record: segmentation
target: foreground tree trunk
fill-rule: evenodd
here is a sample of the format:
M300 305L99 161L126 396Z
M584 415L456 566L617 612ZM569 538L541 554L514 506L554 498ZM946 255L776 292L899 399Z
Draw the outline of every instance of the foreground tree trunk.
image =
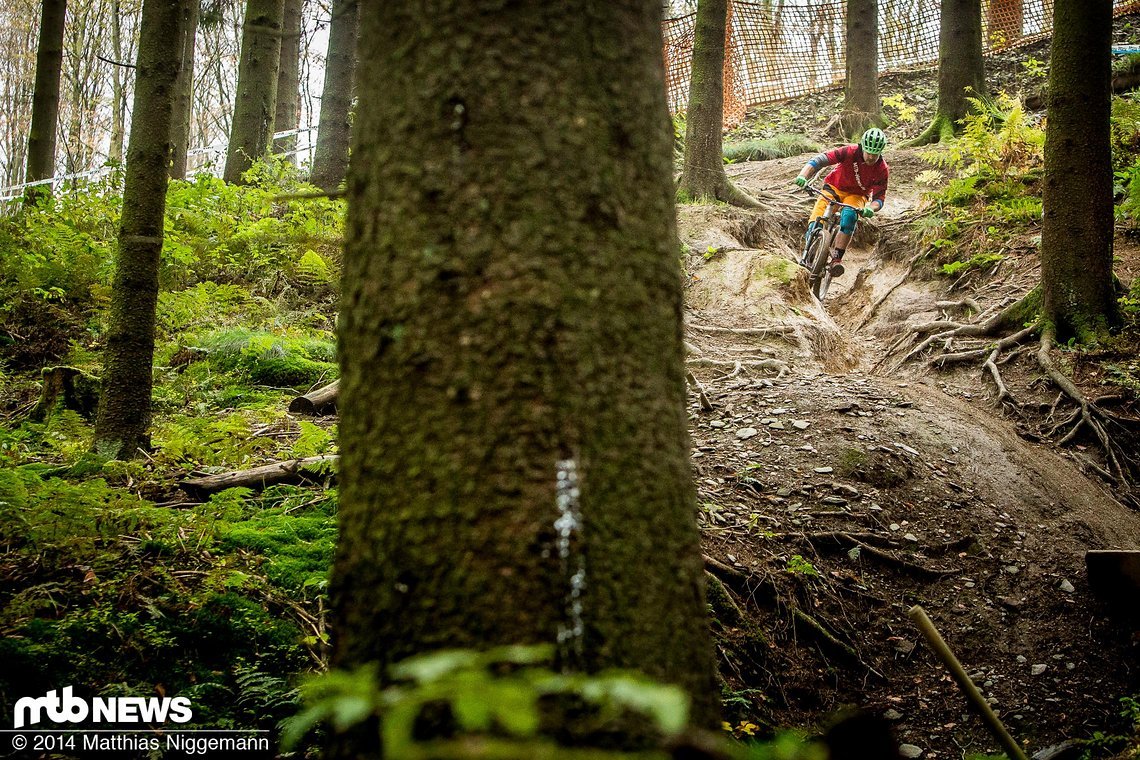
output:
M283 19L283 35L281 40L280 61L277 82L277 95L274 128L274 132L292 131L298 129L300 114L300 41L302 30L302 0L285 0ZM289 153L295 150L298 141L296 134L274 140L273 153ZM289 157L290 163L296 163L296 155Z
M1111 100L1110 96L1112 0L1055 0L1045 152L1044 211L1041 260L1045 318L1061 343L1071 338L1083 343L1105 338L1109 329L1119 323L1118 306L1112 282L1113 236L1113 183L1110 134Z
M364 0L361 15L361 108L354 131L339 334L341 350L341 535L331 580L335 668L377 661L383 666L421 651L557 642L561 667L591 673L607 667L636 668L690 692L697 724L715 722L716 697L689 461L681 330L681 289L671 181L671 133L664 95L659 4L625 0L589 4L450 2L433 13L379 0ZM376 757L374 731L335 741L328 757Z
M42 4L31 121L28 138L26 182L40 181L54 176L57 122L58 118L66 0L43 0ZM25 203L34 204L42 195L50 195L50 185L28 188L25 192Z
M936 113L928 129L910 144L917 145L936 143L951 138L960 131L959 122L969 111L968 97L987 98L982 50L981 17L981 0L941 0L939 57L938 96Z
M846 12L846 83L844 104L840 120L842 137L856 139L870 126L884 127L885 123L882 117L878 91L878 0L848 0Z
M743 206L756 206L757 202L732 184L725 173L722 154L725 47L727 19L727 0L700 0L697 10L686 126L684 160L679 189L681 195L695 201L716 200Z
M172 145L172 153L170 174L172 179L185 179L187 171L192 112L195 53L197 33L200 13L200 0L179 0L183 17L181 37L178 43L181 63L175 86L171 139Z
M330 28L318 132L310 180L313 184L327 190L335 190L345 179L349 158L350 125L349 121L355 78L359 7L357 0L333 0Z
M124 460L149 447L155 312L157 302L159 262L163 239L165 200L168 178L169 141L175 83L181 60L180 48L169 42L180 38L182 19L179 3L162 0L144 0L142 15L132 116L126 166L123 203L100 398L95 429L96 450Z
M280 58L284 5L284 0L247 0L240 57L237 90L226 162L222 179L231 183L242 183L242 174L268 151L276 115L277 74Z

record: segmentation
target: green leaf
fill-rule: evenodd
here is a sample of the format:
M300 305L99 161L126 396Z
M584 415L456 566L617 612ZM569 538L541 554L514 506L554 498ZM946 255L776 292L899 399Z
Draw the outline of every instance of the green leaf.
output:
M412 656L392 666L391 675L398 680L410 680L420 683L432 682L458 670L476 666L480 660L479 655L471 650L441 650L435 652Z
M497 721L504 730L517 737L532 737L538 732L540 720L537 704L537 692L527 684L518 680L496 683L488 691L488 698Z

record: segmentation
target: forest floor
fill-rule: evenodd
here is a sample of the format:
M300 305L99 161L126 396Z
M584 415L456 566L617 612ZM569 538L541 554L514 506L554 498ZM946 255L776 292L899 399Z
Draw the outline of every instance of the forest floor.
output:
M846 706L857 705L889 719L910 756L950 758L997 750L997 745L906 616L912 604L924 606L985 696L1029 751L1126 726L1118 699L1137 692L1138 629L1110 617L1089 591L1083 559L1087 549L1140 548L1140 513L1122 504L1083 458L1097 447L1093 438L1063 449L1042 439L1045 413L1056 399L1030 354L1018 354L1000 371L1023 407L995 407L993 386L977 361L950 372L933 369L924 357L904 363L896 344L918 323L963 317L959 304L968 297L985 313L1024 294L1034 285L1035 255L1008 256L1004 266L969 278L949 278L915 265L914 220L921 212L915 176L929 166L912 151L891 150L891 188L885 212L862 226L822 309L807 290L806 272L792 263L811 203L789 185L807 156L728 166L730 177L765 201L757 212L707 206L682 207L679 228L688 252L687 340L691 365L713 408L708 412L691 399L693 453L708 569L732 599L717 606L719 655L735 722L759 714L772 725L809 725ZM1124 279L1140 270L1138 249L1122 240L1117 271ZM1077 373L1078 383L1095 397L1107 394L1095 369Z

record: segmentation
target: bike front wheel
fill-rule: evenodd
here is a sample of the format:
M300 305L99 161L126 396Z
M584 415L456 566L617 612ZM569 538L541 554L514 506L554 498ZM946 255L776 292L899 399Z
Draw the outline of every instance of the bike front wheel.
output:
M828 267L830 242L833 236L822 231L817 231L809 242L806 257L810 273L810 287L813 294L816 298L822 300L826 292L825 277L828 285L830 281L830 272Z

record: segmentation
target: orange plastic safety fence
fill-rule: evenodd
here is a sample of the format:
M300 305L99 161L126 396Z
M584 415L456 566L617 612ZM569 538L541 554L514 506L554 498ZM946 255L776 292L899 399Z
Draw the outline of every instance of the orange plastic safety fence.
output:
M729 5L724 84L725 126L739 125L748 106L771 103L844 84L845 76L845 0L732 0ZM939 43L940 0L880 0L878 4L879 55L878 68L881 74L937 64ZM1050 33L1054 0L982 0L983 42L986 54L1040 40ZM664 48L669 104L673 113L683 111L688 100L695 14L689 14L663 22ZM1114 15L1140 11L1140 0L1114 0Z

